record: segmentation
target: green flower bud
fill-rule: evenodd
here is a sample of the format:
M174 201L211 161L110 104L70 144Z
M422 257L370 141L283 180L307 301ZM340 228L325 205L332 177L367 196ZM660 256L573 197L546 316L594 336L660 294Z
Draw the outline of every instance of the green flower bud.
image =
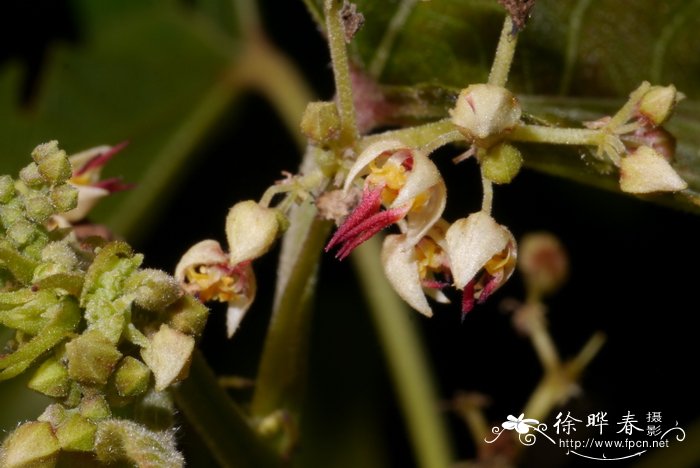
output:
M65 152L60 150L48 155L40 161L37 161L38 169L39 172L47 183L51 185L57 185L65 182L71 177L72 173L71 165Z
M7 236L16 246L20 247L24 246L34 239L34 238L37 233L37 229L35 225L24 219L20 219L13 223L7 230Z
M302 133L311 140L317 143L326 143L334 140L338 137L340 129L340 120L335 103L331 102L310 102L307 106L302 117L300 128Z
M64 184L56 187L50 192L51 200L55 206L56 212L61 213L67 212L77 207L79 191L78 189L68 184Z
M509 131L519 122L522 113L520 105L516 97L507 88L486 84L474 84L461 91L457 99L455 108L450 111L453 122L468 140L477 142L481 147L487 147L499 140L504 133Z
M60 265L64 269L61 271L69 271L75 269L78 263L77 255L67 242L51 242L41 251L41 258L42 262Z
M45 223L51 215L55 213L55 208L48 197L40 193L35 193L25 197L24 199L27 216L34 221L41 224Z
M9 175L0 176L0 203L4 204L9 202L14 197L15 193L14 181Z
M143 397L138 399L134 407L134 419L144 424L148 427L154 430L166 430L172 427L175 422L174 416L176 411L170 392L158 392L151 388Z
M79 382L94 384L106 384L117 363L122 356L114 344L98 331L94 330L89 330L66 344L66 356L68 360L68 371L71 378Z
M68 371L57 356L52 356L42 363L36 371L28 383L28 387L45 395L56 398L65 397L68 393L70 387Z
M523 159L519 150L510 144L504 143L500 143L490 148L484 152L480 159L481 169L484 177L496 184L505 184L510 183L520 170L523 163Z
M122 360L114 374L114 384L118 394L122 397L130 397L142 394L147 390L150 379L150 371L146 365L140 361L128 355Z
M103 419L109 418L111 414L110 408L104 396L100 395L93 395L82 398L79 404L78 410L81 415L91 420L96 421Z
M163 323L158 331L150 339L150 345L141 351L141 355L144 361L154 374L155 378L155 389L160 392L173 383L183 379L187 376L194 348L194 338L171 328Z
M130 301L122 297L114 301L102 294L95 294L85 307L85 318L87 322L89 330L94 330L98 331L107 339L112 343L116 345L121 337L127 325L127 315L130 310Z
M151 311L161 311L181 297L184 292L175 278L168 274L160 270L150 269L144 269L136 272L129 277L125 283L124 287L125 291L134 292L134 302L145 309Z
M279 224L276 210L260 206L257 202L249 200L238 203L231 208L226 220L226 234L230 251L230 265L236 265L244 261L255 259L266 253L272 245L276 238L279 230Z
M186 294L177 301L169 306L165 313L169 325L175 329L187 335L196 336L200 335L203 330L207 320L209 311L207 307L190 294Z
M42 176L39 171L38 167L36 163L31 163L22 169L21 168L19 175L21 181L25 183L29 187L38 187L43 186L45 182Z
M24 208L20 199L16 198L9 203L5 205L0 205L0 220L5 228L20 220L24 219Z
M61 152L58 145L58 141L54 140L41 144L35 147L31 154L33 159L37 164L43 161L48 157L56 153Z
M95 445L95 452L99 461L110 463L122 461L128 461L130 465L142 467L150 466L166 468L180 468L184 466L184 460L182 456L177 450L173 433L169 431L152 431L143 426L131 421L118 419L108 419L98 423L98 427Z
M60 446L51 426L48 422L35 421L26 423L20 426L5 440L0 451L0 466L7 468L50 468L55 466Z
M94 447L97 428L96 424L91 422L80 414L74 413L67 417L56 429L55 433L63 450L72 451L92 451Z
M39 421L48 422L54 427L58 426L62 422L65 420L67 413L66 409L63 405L59 404L50 404L44 411L37 419Z

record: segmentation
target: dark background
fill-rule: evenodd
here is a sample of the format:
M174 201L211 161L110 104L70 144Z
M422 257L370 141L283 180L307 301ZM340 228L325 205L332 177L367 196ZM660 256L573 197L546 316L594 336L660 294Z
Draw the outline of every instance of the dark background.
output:
M530 231L547 230L557 235L570 253L571 275L565 287L549 301L551 332L564 358L573 356L595 330L604 331L608 340L581 380L581 395L560 408L582 419L591 412L608 411L610 434L622 415L631 410L645 428L644 415L650 411L662 411L664 428L677 423L686 428L700 416L693 379L697 371L697 278L699 217L525 170L509 186L496 188L494 216L518 237ZM382 457L384 466L411 467L414 461L378 339L349 264L324 255L312 336L308 406L304 421L304 438L299 449L300 466L354 466L372 455ZM239 199L256 198L285 170L294 171L299 161L295 145L269 105L258 96L249 96L221 122L219 131L198 154L197 162L183 180L152 230L135 247L146 254L146 264L172 271L180 255L191 245L204 238L223 239L223 220L230 205ZM487 305L477 307L462 324L457 306L434 305L435 317L428 320L416 313L411 317L424 337L441 397L448 401L457 391L475 391L489 396L488 417L498 426L510 413L517 416L542 373L529 342L513 331L509 316L499 311L499 302L506 297L522 298L525 291L517 274ZM81 42L81 24L67 1L4 1L0 21L0 62L20 57L32 70L18 99L30 107L47 48L54 41ZM233 341L224 340L223 308L215 309L201 346L216 372L254 377L269 315L275 274L275 251L255 264L260 287L258 299ZM299 1L275 2L263 2L265 27L274 43L294 59L321 98L331 99L333 87L326 45ZM453 167L449 149L435 156L449 187L448 219L457 219L479 208L480 188L473 161ZM582 462L539 443L526 453L522 466L561 466L578 466ZM454 415L448 417L460 459L474 456L474 447L462 422ZM210 464L185 422L182 440L194 467ZM226 148L235 146L250 159L229 168ZM197 213L197 223L177 223L183 213ZM276 138L266 138L263 147L255 137L261 127ZM199 195L213 191L220 195L203 204ZM33 33L16 36L31 27ZM245 399L245 390L233 395Z

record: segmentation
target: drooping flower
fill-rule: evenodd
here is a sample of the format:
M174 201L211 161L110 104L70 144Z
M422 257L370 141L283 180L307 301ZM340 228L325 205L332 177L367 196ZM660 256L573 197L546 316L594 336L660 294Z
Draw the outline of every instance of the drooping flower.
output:
M123 142L113 146L98 146L70 156L69 160L72 167L72 175L68 182L78 188L78 203L76 208L60 215L66 220L72 223L78 222L86 217L88 213L97 203L101 199L112 193L132 188L133 185L124 183L120 178L112 178L101 180L101 172L104 166L119 152L127 146L128 142Z
M384 241L381 256L381 261L387 278L399 296L413 308L428 317L432 316L432 310L427 301L426 294L442 304L450 302L441 289L449 285L450 277L449 261L445 251L444 236L444 228L447 223L442 221L432 228L427 235L414 244L409 242L406 234L394 235L387 236Z
M409 147L397 140L376 142L360 154L350 169L345 181L344 189L347 193L357 177L364 176L363 194L358 206L350 213L326 246L326 252L339 244L341 247L335 256L341 260L360 244L391 224L401 223L409 244L414 244L425 235L434 223L440 218L446 202L446 189L438 169L423 152Z
M515 269L517 257L517 245L513 236L507 228L499 224L487 213L481 211L472 214L466 218L458 220L451 225L446 234L446 248L449 258L454 286L463 291L462 310L463 314L468 313L474 306L476 302L482 303L501 286L506 282Z
M253 302L256 294L256 282L251 261L267 252L277 236L279 229L279 224L275 210L261 206L253 201L242 201L233 206L229 212L226 222L226 232L229 245L229 253L225 253L218 241L212 240L205 240L196 244L185 253L176 267L175 276L182 285L184 289L199 298L202 302L215 301L227 303L227 333L230 338L237 329L241 321Z

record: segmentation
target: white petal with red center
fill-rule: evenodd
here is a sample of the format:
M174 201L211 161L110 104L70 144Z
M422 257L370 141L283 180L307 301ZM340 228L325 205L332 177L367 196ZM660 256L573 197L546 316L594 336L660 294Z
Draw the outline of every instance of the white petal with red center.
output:
M460 219L454 222L447 231L446 236L447 247L454 284L459 289L463 289L492 258L502 252L508 245L512 238L512 234L504 227L498 224L490 215L480 211L472 214L468 217Z
M191 247L182 257L175 269L175 278L182 283L185 279L187 270L192 267L196 267L200 265L215 265L228 264L229 257L222 249L218 241L212 240L203 240Z
M413 149L411 152L413 162L404 186L400 189L398 194L391 207L397 207L411 201L430 188L442 181L441 174L433 162L423 153Z
M413 308L428 317L432 317L432 311L424 294L413 247L406 244L406 237L402 235L389 235L384 241L381 256L381 261L386 275L389 281L401 298Z

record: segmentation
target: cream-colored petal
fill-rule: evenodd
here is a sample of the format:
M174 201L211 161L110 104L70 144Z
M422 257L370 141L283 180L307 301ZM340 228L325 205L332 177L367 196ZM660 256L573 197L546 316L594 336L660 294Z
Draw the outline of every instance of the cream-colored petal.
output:
M215 265L228 263L229 258L223 250L218 242L214 240L203 240L192 246L181 258L175 269L175 278L180 282L184 281L186 270L191 267L199 265Z
M480 211L472 214L466 218L459 219L451 225L446 234L447 248L454 285L459 289L463 289L465 285L471 281L490 259L504 250L513 238L512 234L503 226L499 225L492 217L484 212Z
M503 87L487 84L474 84L461 91L457 99L455 108L451 110L452 121L467 138L475 140L483 140L500 134L512 128L519 122L521 115L521 108L517 99L510 91Z
M391 151L397 151L401 149L409 149L405 144L397 140L383 140L370 145L359 155L351 167L346 177L343 189L346 193L347 192L355 178L359 176L366 167L373 161L384 153Z
M437 184L429 189L430 194L428 204L416 212L410 212L407 218L407 232L408 238L407 242L411 245L415 245L418 241L428 233L435 223L440 220L446 205L446 187L441 177Z
M407 245L405 235L390 235L385 238L381 254L381 261L387 278L401 298L413 308L428 317L432 317L432 311L424 294L420 279L413 246Z
M107 152L113 148L107 145L102 145L100 146L94 147L69 156L69 160L74 173L82 168L90 161L99 155ZM101 168L95 168L94 171L90 175L90 182L96 182L99 178Z
M676 172L666 159L648 146L641 146L635 152L621 160L620 167L620 187L623 192L640 194L656 192L673 192L687 189L687 184Z
M243 318L255 299L256 291L256 279L250 265L247 265L243 275L243 279L246 283L246 290L245 294L237 295L228 305L226 320L227 334L228 338L231 338L238 328Z
M267 252L275 241L279 228L279 224L275 210L270 208L260 206L256 201L248 200L236 204L230 209L226 221L226 234L229 246L230 256L229 263L233 265L259 257Z
M84 185L77 185L75 186L78 190L78 199L77 206L73 209L67 212L61 214L61 216L73 224L85 218L93 207L99 202L99 200L109 195L109 191L103 188Z
M400 189L396 198L392 203L391 208L400 206L410 201L433 186L442 181L441 174L433 162L423 153L416 150L412 150L413 164L412 168L409 172L404 186Z
M442 291L438 289L434 289L426 288L425 290L425 294L430 297L438 303L447 304L452 303L449 299Z
M186 377L194 348L194 338L184 334L163 324L157 332L149 338L149 346L141 350L141 355L145 364L150 368L154 375L156 391L162 391L173 383Z

